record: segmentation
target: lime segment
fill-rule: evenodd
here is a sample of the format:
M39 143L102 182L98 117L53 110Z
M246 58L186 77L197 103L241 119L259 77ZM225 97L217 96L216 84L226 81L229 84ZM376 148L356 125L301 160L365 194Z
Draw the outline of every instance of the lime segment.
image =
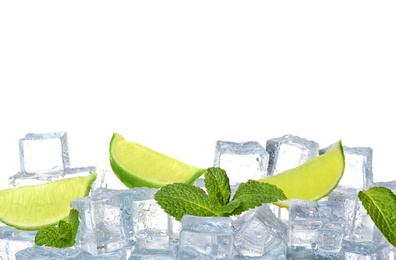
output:
M35 230L44 226L57 224L61 220L66 218L71 210L70 203L75 199L79 197L86 197L89 193L92 184L98 174L92 174L92 175L81 177L70 178L39 185L19 187L10 189L0 190L0 221L6 224L20 229Z
M124 137L119 134L114 133L110 142L110 147L109 151L110 155L110 164L114 172L121 182L129 188L145 186L151 188L158 188L170 183L179 182L191 184L201 175L207 170L205 169L200 169L192 165L187 164L176 159L163 154L137 143L133 142L127 142Z
M286 171L282 173L259 180L260 182L264 182L276 185L278 188L282 189L288 200L280 201L273 203L279 206L288 208L289 200L293 198L316 201L328 195L338 184L343 175L345 164L345 160L341 140L332 145L330 149L325 153L312 159L297 167Z

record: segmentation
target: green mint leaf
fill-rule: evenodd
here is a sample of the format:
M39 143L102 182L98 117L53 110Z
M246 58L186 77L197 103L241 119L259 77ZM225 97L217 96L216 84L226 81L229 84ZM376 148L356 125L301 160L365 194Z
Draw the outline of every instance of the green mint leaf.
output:
M229 179L226 173L223 169L215 167L210 167L207 171L204 176L205 188L206 188L210 203L214 205L225 205L229 202L231 191L229 183Z
M79 223L78 220L78 211L74 210L71 210L69 217L67 221L64 220L60 220L57 227L54 226L50 226L42 228L36 233L35 240L35 244L39 246L44 245L48 247L54 247L59 248L70 247L74 245Z
M165 212L172 216L179 222L184 215L207 216L216 216L218 213L212 210L211 207L208 196L205 191L197 187L190 185L182 183L172 183L174 184L169 184L161 188L154 196L155 199L159 205L163 208Z
M282 190L271 184L258 182L259 181L250 180L246 183L241 183L238 188L232 200L238 199L240 201L240 205L233 213L234 215L238 215L245 211L246 211L257 206L260 206L264 203L268 203L275 202L279 200L285 200L287 199Z
M382 233L389 243L396 247L396 196L391 190L384 187L373 187L365 191L360 191L358 196L371 218L375 224Z
M220 205L222 206L216 205L212 205L211 208L214 211L220 216L229 216L233 215L233 213L240 205L241 204L239 200L237 199L234 200L225 205Z
M39 246L45 245L50 241L58 238L58 232L56 227L54 226L49 226L47 227L42 228L36 233L35 238L35 244Z
M76 236L78 231L79 223L79 212L77 210L73 209L72 209L69 214L69 216L68 220L71 226L72 236L71 240L74 246Z

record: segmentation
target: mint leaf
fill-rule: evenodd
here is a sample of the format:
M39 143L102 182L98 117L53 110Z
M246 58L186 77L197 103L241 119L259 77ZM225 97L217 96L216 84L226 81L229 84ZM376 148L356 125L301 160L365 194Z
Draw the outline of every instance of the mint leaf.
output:
M231 191L229 183L229 179L226 173L223 169L215 167L207 168L207 171L204 176L205 188L206 188L210 203L214 205L225 205L229 202Z
M79 223L79 212L77 210L73 209L72 209L69 214L68 220L71 225L72 233L72 237L71 239L74 246L76 236L78 231Z
M241 203L240 202L237 198L236 200L234 200L225 205L217 206L219 205L213 205L212 204L211 209L219 214L219 216L231 216L235 210L235 209L239 207Z
M77 232L79 224L78 219L78 211L72 209L69 214L69 217L67 221L63 220L60 220L57 227L53 226L49 226L42 228L36 233L35 240L35 244L39 246L44 245L48 247L54 247L59 248L70 247L74 245Z
M234 215L238 215L245 211L246 211L257 206L261 206L264 203L268 203L275 202L279 200L285 200L287 199L282 190L271 184L258 182L259 181L250 180L246 183L241 183L238 188L232 200L238 199L240 201L240 205L233 213Z
M155 199L159 205L163 208L165 212L172 216L177 220L180 221L183 215L208 216L216 216L218 213L211 209L211 205L208 196L204 190L194 186L182 183L172 183L174 184L169 184L161 188L154 196Z
M396 247L396 196L391 190L384 187L373 187L365 191L359 191L358 196L371 218L375 224L382 233L389 243Z
M56 227L54 226L50 226L48 227L41 228L36 234L35 237L35 244L39 246L45 245L58 238L58 231Z

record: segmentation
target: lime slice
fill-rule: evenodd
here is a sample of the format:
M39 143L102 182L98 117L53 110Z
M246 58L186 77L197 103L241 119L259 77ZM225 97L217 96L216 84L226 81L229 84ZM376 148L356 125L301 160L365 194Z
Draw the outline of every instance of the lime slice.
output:
M141 187L158 188L174 182L180 182L188 184L192 184L197 179L207 170L205 169L200 169L192 165L187 164L134 142L127 142L124 137L116 133L114 133L110 142L110 164L113 170L116 175L124 185L130 188L137 187Z
M6 224L20 229L35 230L44 226L57 224L61 220L67 218L71 209L70 205L73 200L79 197L86 197L89 193L92 184L98 174L92 174L92 175L81 177L69 178L39 185L19 187L10 189L0 190L0 221Z
M345 160L341 140L332 145L328 151L321 155L316 157L297 167L286 171L277 175L268 177L258 181L276 185L278 188L282 189L288 200L280 201L273 203L279 206L288 208L289 204L289 200L293 198L316 201L328 195L338 184L343 175L345 164Z

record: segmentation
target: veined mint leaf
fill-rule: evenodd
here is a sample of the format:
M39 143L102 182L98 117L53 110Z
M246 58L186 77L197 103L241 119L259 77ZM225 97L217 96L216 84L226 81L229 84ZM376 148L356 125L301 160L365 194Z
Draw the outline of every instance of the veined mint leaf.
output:
M371 218L375 224L382 233L389 243L396 247L396 196L391 190L384 187L373 187L365 191L360 191L358 196Z
M68 220L71 226L72 232L72 240L75 240L78 230L79 224L79 212L77 210L73 209L72 208L69 214Z
M229 202L231 191L229 183L229 179L227 175L225 170L217 167L212 167L207 169L207 171L204 176L205 188L206 188L210 203L214 205L225 205Z
M236 200L234 200L225 205L217 206L219 205L213 205L212 204L211 209L219 214L219 215L224 216L229 216L233 215L234 210L239 207L241 203L240 202L237 198Z
M35 244L39 246L46 245L49 241L57 239L58 235L57 227L53 226L48 226L50 227L46 227L39 229L35 236Z
M50 226L42 228L36 233L35 240L35 244L39 246L44 245L48 247L53 247L60 248L69 247L73 246L75 242L75 238L77 233L79 224L78 217L78 211L72 209L69 214L69 217L67 221L63 220L60 220L57 227L53 226Z
M155 199L159 205L163 208L165 212L174 217L175 219L180 221L183 215L208 216L217 216L218 213L212 210L211 207L208 196L205 191L197 187L190 185L182 183L172 183L174 184L169 184L161 188L154 196Z
M255 207L260 206L264 203L268 203L275 202L279 200L285 200L287 199L282 190L271 184L258 182L259 181L249 180L247 183L241 183L238 188L232 200L238 199L240 201L240 205L233 213L234 215L238 215L247 210Z

